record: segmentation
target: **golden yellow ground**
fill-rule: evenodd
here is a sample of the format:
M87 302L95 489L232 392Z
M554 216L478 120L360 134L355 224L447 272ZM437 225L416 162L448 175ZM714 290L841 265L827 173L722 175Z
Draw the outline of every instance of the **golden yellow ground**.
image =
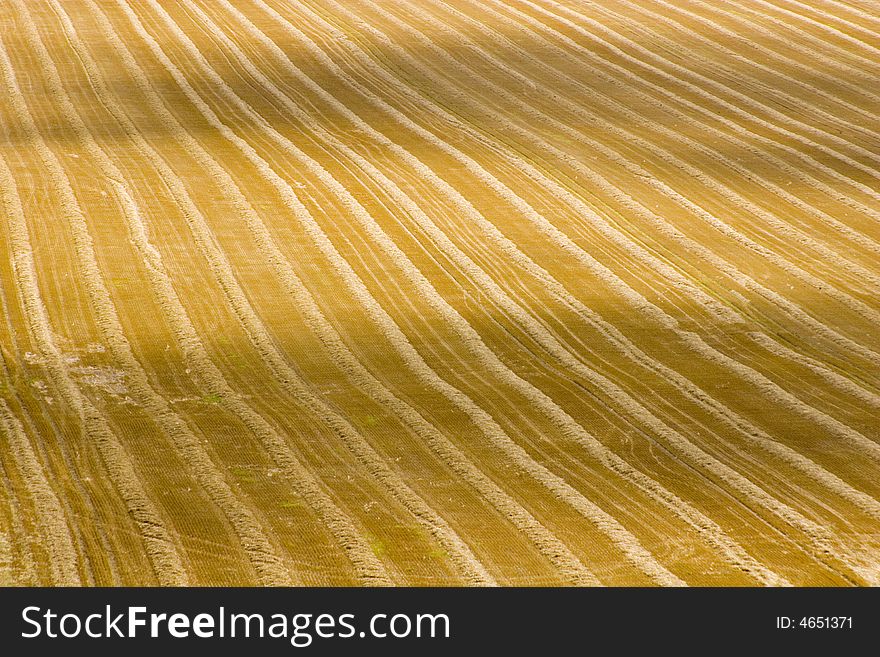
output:
M0 11L0 584L880 585L880 11L866 0L302 0L6 0Z

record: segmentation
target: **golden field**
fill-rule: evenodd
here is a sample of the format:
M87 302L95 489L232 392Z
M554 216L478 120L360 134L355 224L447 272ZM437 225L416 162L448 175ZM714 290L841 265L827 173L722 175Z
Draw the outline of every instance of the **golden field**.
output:
M0 15L0 583L23 585L880 585L880 6L863 0L5 0Z

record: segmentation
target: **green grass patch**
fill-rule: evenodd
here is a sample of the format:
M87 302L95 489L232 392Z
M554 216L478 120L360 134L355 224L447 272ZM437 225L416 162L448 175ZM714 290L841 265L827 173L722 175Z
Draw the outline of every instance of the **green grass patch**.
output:
M387 554L387 547L385 543L380 539L374 537L370 537L369 545L371 550L377 558L380 558Z
M428 557L435 560L440 561L446 561L449 559L449 555L447 551L441 547L437 547L428 551Z
M229 468L229 470L239 481L252 484L257 482L258 478L252 469L244 466L234 466Z

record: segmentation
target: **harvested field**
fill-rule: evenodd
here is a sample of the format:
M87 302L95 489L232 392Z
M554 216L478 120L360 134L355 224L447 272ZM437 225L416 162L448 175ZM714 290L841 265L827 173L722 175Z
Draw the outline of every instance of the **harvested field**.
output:
M880 585L880 5L864 0L5 0L0 8L0 585Z

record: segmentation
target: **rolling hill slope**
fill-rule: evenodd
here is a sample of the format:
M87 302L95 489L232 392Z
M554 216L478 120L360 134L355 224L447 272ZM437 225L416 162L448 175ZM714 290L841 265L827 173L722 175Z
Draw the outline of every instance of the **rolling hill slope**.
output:
M386 0L10 0L0 5L0 583L87 585L880 585L880 11L858 0Z

